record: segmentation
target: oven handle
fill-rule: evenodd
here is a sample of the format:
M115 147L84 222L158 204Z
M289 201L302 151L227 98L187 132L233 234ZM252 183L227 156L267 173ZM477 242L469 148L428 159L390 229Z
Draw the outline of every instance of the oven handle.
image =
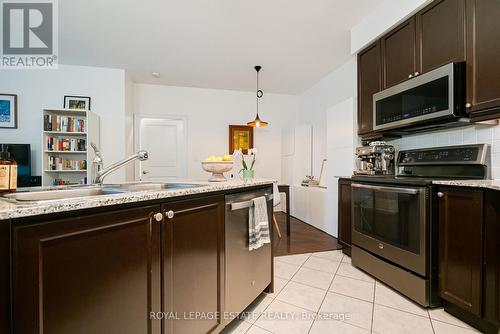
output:
M398 193L415 195L419 193L420 193L421 189L410 188L390 187L378 186L362 184L353 183L352 182L351 187L365 189L369 189L379 191Z

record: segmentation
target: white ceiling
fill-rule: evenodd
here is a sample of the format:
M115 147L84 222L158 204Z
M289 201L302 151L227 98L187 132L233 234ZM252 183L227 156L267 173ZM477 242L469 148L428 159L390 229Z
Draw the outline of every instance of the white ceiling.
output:
M261 78L261 88L266 92L298 94L310 87L329 72L342 64L350 57L349 30L383 0L141 0L59 0L60 63L82 65L123 68L129 72L135 82L251 91L255 89L255 76L254 65L262 65ZM153 78L151 72L160 72L161 78Z

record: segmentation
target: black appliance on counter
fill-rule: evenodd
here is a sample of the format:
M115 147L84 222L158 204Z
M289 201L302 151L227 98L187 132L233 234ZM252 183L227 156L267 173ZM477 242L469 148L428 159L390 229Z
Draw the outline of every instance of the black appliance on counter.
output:
M30 144L14 144L7 143L3 144L0 144L0 147L6 148L10 153L10 157L16 161L18 166L18 170L17 185L18 188L23 187L28 187L32 186L31 177L31 149Z
M373 130L398 134L412 133L418 131L427 131L447 127L461 126L469 123L465 103L465 91L466 86L465 75L466 70L464 61L457 63L451 63L384 90L373 95Z
M396 176L352 176L352 264L367 272L421 305L428 307L438 306L440 302L437 292L438 230L437 187L431 181L443 179L488 179L489 146L484 144L407 150L398 153Z

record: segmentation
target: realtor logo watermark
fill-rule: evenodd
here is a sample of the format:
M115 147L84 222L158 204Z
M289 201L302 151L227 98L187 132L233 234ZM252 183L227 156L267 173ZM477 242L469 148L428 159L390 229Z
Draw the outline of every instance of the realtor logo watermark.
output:
M50 69L57 68L58 61L58 23L57 0L34 0L30 1L12 0L0 0L1 33L0 66L1 69Z

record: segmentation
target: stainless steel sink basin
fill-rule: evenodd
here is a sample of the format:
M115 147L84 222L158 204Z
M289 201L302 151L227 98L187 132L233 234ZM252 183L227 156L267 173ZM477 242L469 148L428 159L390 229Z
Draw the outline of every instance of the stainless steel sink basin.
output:
M25 202L59 200L93 196L115 194L123 193L127 192L126 190L116 189L111 188L93 187L81 187L83 188L68 189L58 190L58 189L43 191L23 192L15 193L4 195L4 198L20 202Z
M68 199L81 198L92 196L94 196L127 193L141 191L163 190L174 189L192 188L202 186L197 184L181 183L151 183L146 182L142 183L114 184L100 186L95 186L91 185L87 186L78 186L74 188L45 190L39 191L30 191L7 194L2 197L6 199L17 202L36 202Z
M178 189L182 189L198 187L203 186L198 184L180 183L151 183L145 182L143 183L134 183L114 185L105 185L105 187L116 189L121 189L127 191L142 191L159 190Z

